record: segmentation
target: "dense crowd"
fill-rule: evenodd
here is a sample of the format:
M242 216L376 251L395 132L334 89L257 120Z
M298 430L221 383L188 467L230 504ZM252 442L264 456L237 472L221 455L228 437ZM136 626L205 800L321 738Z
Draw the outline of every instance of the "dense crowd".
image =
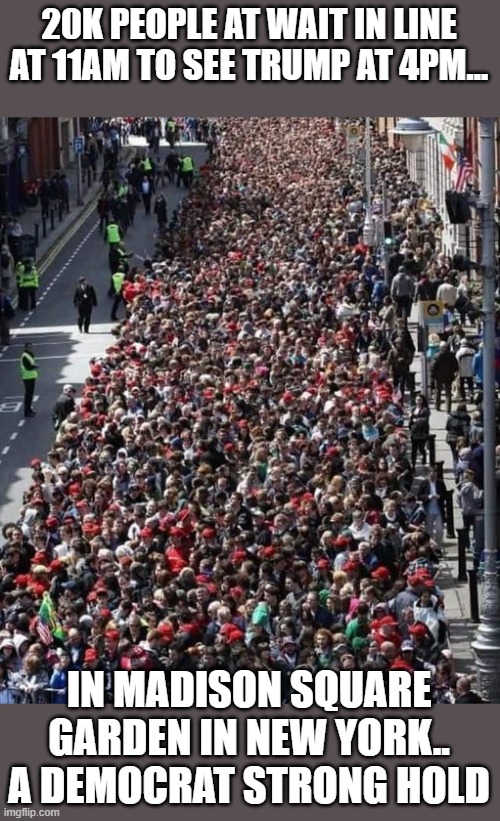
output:
M438 579L445 515L443 481L432 468L415 483L416 465L427 464L431 414L425 398L410 393L409 372L415 349L406 321L407 310L423 280L457 285L463 275L440 251L440 217L407 176L404 154L373 137L375 179L385 179L394 237L385 284L381 262L363 243L364 200L363 170L347 157L343 133L330 119L223 119L210 124L215 138L193 186L141 270L129 272L126 291L127 318L116 327L113 345L92 361L80 403L59 426L52 451L32 462L32 481L18 522L3 525L0 579L0 693L21 692L24 700L44 701L48 687L63 702L67 669L144 670L277 669L286 674L300 666L323 669L432 670L435 702L476 702L469 679L457 677L449 645L444 596ZM466 334L451 305L452 321L441 342ZM383 211L375 191L374 215ZM475 445L482 444L479 423Z

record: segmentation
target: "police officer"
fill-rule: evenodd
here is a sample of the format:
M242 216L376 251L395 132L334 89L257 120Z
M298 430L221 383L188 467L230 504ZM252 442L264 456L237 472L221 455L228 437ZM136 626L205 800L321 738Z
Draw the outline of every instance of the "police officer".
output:
M18 261L15 268L17 290L18 296L18 306L20 310L27 310L27 296L23 281L24 273L24 261Z
M121 266L126 275L129 270L129 261L133 256L133 252L127 252L125 245L121 242L120 244L111 248L109 255L109 266L111 275L116 272L119 268ZM113 297L115 293L111 279L111 281L108 296Z
M175 144L176 138L177 125L175 119L171 117L169 117L166 124L166 137L168 142L171 149L173 149Z
M111 312L111 321L115 322L118 321L116 314L119 307L123 300L123 287L126 277L124 269L122 265L120 265L117 271L112 276L112 280L114 295L114 300Z
M33 264L33 260L29 258L24 263L21 275L21 286L24 290L27 310L32 311L36 309L36 297L39 284L39 274L36 268Z
M21 356L20 363L21 377L23 381L25 393L24 398L24 417L34 417L37 413L32 409L32 405L36 381L38 374L37 366L31 343L27 342L24 347L24 350Z
M190 189L194 175L194 163L191 157L186 155L181 155L179 164L177 186L180 187L182 181L185 188Z
M112 247L117 245L121 242L122 238L122 233L120 227L113 218L112 221L108 223L104 236L105 236L105 240L108 244L111 250Z

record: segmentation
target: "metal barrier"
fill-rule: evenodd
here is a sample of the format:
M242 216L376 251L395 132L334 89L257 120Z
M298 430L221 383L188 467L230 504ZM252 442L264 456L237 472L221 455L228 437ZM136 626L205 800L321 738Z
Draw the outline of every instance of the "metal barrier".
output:
M43 703L47 704L62 703L56 701L56 697L64 694L65 695L67 691L49 687L43 688L43 701L34 702L19 686L11 685L4 687L0 687L0 703L15 704ZM9 699L2 701L2 693L9 693ZM65 696L65 700L63 703L67 702Z
M436 434L430 434L428 438L429 460L430 466L434 468L436 465Z
M446 508L446 520L447 536L450 540L455 538L454 517L454 508L453 501L454 493L453 489L448 489L446 493L446 498L445 502Z
M458 543L458 571L457 582L466 582L468 578L467 573L467 549L469 542L468 531L464 528L457 529Z
M479 608L478 585L478 571L474 568L468 570L469 582L470 608L471 616L471 620L476 624L480 623Z

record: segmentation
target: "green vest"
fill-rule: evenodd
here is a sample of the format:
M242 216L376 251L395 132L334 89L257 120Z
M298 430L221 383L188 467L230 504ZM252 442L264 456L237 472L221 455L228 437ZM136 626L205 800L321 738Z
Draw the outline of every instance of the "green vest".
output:
M182 173L188 173L192 172L194 168L194 164L192 158L190 157L184 157L182 161L181 170Z
M39 275L37 269L33 267L28 271L24 268L21 278L20 287L30 288L28 287L38 288L39 284Z
M175 131L176 127L176 123L175 120L168 119L166 126L168 131Z
M31 353L24 351L21 357L20 364L21 376L23 380L33 380L37 378L38 374L37 369L29 369L25 366L28 365L35 366L35 360Z
M118 196L121 197L126 197L128 192L128 185L126 184L122 184L119 188L118 192Z
M122 290L124 279L125 281L125 274L122 272L117 272L112 275L112 280L115 294L120 294Z
M106 239L109 244L116 244L120 242L121 238L119 228L115 223L111 223L107 226L106 233Z
M23 284L24 266L21 262L16 265L16 278L17 284L19 287L23 287Z

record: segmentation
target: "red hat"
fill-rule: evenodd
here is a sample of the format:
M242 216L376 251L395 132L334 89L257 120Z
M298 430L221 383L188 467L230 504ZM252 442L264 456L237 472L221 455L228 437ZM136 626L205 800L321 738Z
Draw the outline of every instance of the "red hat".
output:
M69 495L78 495L81 491L81 485L78 483L73 483L69 485L68 491Z
M186 521L185 520L191 516L190 511L184 508L184 509L180 511L177 517L180 522ZM167 520L170 514L167 514L166 518ZM174 519L172 520L175 520L175 516Z
M392 670L401 670L406 671L410 673L414 673L414 669L412 666L402 659L396 659L392 664L390 668Z
M46 553L38 551L40 552L36 552L33 558L33 564L37 565L46 563L47 558Z
M106 608L102 608L99 610L99 614L103 617L108 621L110 621L112 617L112 614L110 610Z
M180 537L184 536L184 531L182 528L178 527L174 527L170 529L170 536L175 537Z
M31 460L30 467L32 468L36 468L41 466L41 460L37 458L35 458Z
M63 567L63 563L60 560L56 559L51 562L49 566L51 570L55 571L60 569Z
M392 616L388 615L389 616L384 616L380 621L380 625L383 626L397 626L397 622Z
M141 538L153 538L154 534L153 530L149 527L145 527L140 530L139 534Z
M390 571L385 567L381 566L375 569L371 574L372 578L381 580L390 578Z
M86 601L89 602L96 601L97 597L97 593L95 591L91 591L86 598Z
M161 634L164 639L172 640L174 636L174 631L172 625L165 622L163 622L158 625L158 630Z
M358 563L354 561L350 560L344 564L343 569L346 572L352 572L357 570L358 568Z
M245 636L243 632L240 630L236 628L237 629L234 629L229 633L228 640L230 644L235 643L239 641L243 641Z
M410 634L418 637L423 638L427 635L427 629L423 623L417 623L409 627L409 632Z
M27 586L29 581L29 576L25 574L21 574L15 577L15 583L16 587L20 587L23 588Z
M272 546L268 546L263 548L262 553L263 557L268 558L269 558L275 555L275 550Z
M105 632L105 637L114 640L114 641L118 641L120 637L120 634L118 630L110 629Z
M326 559L319 559L317 563L317 568L320 569L329 569L330 565L329 561Z
M204 538L210 539L215 537L216 533L215 529L211 528L204 528L201 532L201 537Z
M99 658L98 654L96 650L92 648L90 648L85 651L84 657L84 661L87 662L95 661Z
M244 561L246 557L246 552L242 550L235 550L231 555L231 560L234 564L238 564Z
M46 520L46 524L48 528L56 527L59 525L59 521L57 517L53 516L49 516Z
M334 545L340 547L345 547L349 545L350 541L349 537L345 536L338 536L334 541Z
M423 580L421 576L416 574L414 574L408 578L408 582L411 587L416 586L422 584Z

